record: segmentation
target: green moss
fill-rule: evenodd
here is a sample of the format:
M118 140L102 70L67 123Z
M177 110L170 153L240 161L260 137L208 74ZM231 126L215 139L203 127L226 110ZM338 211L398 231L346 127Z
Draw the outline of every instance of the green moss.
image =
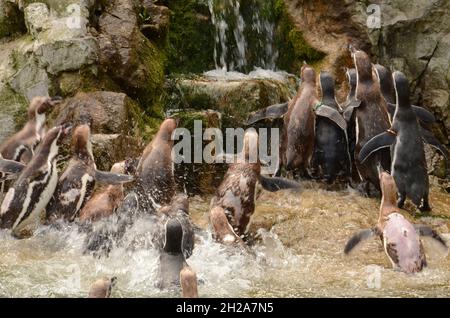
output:
M168 58L167 73L200 73L214 68L213 51L214 53L214 28L211 22L209 10L206 1L198 0L185 0L181 1L169 1L168 5L171 12L171 20L168 37L169 39Z
M325 57L325 53L319 51L313 48L307 43L302 34L295 26L294 23L288 13L285 5L284 0L274 0L274 10L277 15L277 25L276 40L279 51L278 67L291 73L298 74L303 61L313 65L320 61Z
M12 36L16 34L24 33L26 30L24 19L24 14L20 11L16 5L10 2L6 1L6 2L2 1L0 5L0 38L8 37Z
M14 121L16 130L20 129L25 123L27 120L27 113L28 103L26 99L21 95L16 93L7 85L0 87L0 108L3 114L12 116Z

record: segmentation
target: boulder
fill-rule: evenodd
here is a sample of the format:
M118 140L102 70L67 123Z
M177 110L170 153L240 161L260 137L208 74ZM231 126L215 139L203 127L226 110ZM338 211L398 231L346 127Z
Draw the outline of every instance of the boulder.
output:
M211 109L220 112L223 116L223 123L225 127L242 127L250 112L275 104L287 101L294 95L297 87L297 81L293 78L288 78L268 77L264 78L256 76L254 77L238 73L234 74L227 73L226 78L218 77L213 73L208 75L191 78L182 78L175 80L174 90L178 93L172 97L172 105L177 104L183 107L187 107L199 110L206 109Z
M143 120L140 116L139 107L128 97L122 93L109 92L101 91L102 92L80 93L57 106L50 116L50 125L56 125L65 123L69 123L73 125L84 123L90 123L91 127L92 139L94 154L98 167L103 170L109 170L114 163L121 161L129 157L138 157L143 147L140 131ZM65 153L69 147L65 147Z
M157 104L161 93L164 78L163 59L162 52L140 32L137 15L135 10L136 8L132 0L113 0L109 4L99 19L99 33L98 37L99 51L99 61L102 67L115 81L124 86L126 91L131 97L136 98L145 103L149 107Z

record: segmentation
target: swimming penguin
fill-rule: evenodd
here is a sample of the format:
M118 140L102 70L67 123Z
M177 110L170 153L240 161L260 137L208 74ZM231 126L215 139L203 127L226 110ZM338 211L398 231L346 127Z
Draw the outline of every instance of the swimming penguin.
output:
M394 84L392 74L390 70L382 65L378 64L374 64L374 68L380 85L381 91L387 103L387 109L389 114L392 122L396 107L396 98ZM429 124L435 123L436 120L433 114L427 110L419 106L411 105L413 110L420 121L420 123Z
M391 173L395 180L399 193L398 207L402 208L407 197L411 198L414 204L422 211L431 211L428 200L429 188L429 183L426 158L425 157L424 146L417 118L411 107L409 99L409 86L408 81L403 73L399 72L394 72L393 77L396 94L397 104L396 110L391 128L384 132L376 136L364 145L359 154L359 158L360 162L364 162L371 154L379 149L387 149L391 148L392 160Z
M354 117L350 114L349 118L353 118L354 122L356 142L355 143L355 152L354 156L356 160L361 148L372 138L382 132L386 131L390 125L386 103L381 93L378 83L374 80L372 68L372 64L368 55L364 51L356 50L350 46L350 48L355 65L357 78L356 91L356 100L359 101L359 106L353 107ZM381 163L383 169L388 170L391 162L389 149L381 149L374 153L363 163L356 161L355 164L362 180L366 182L366 191L369 192L369 182L379 189L378 175L377 168L378 163Z
M315 131L315 142L314 153L311 165L313 170L319 172L319 176L325 179L328 184L333 183L338 175L346 176L350 176L350 155L348 150L347 129L346 122L340 114L342 110L336 100L334 90L335 85L334 80L331 74L327 72L320 72L320 86L322 98L322 102L315 107L319 109L325 105L335 110L342 123L342 128L327 117L317 116Z
M89 293L88 298L110 298L112 290L112 289L115 285L117 281L117 277L113 277L111 278L103 278L99 279L96 281L91 285Z
M105 217L112 215L124 198L124 189L123 184L112 184L100 189L98 189L86 203L79 213L79 222L83 223L88 221L93 222ZM113 173L122 174L126 174L125 161L114 164L110 171Z
M211 210L217 207L222 208L226 214L230 224L237 235L240 236L244 234L248 225L255 208L255 197L256 183L259 182L264 189L273 192L284 189L299 189L300 185L296 182L281 178L272 178L261 175L261 164L257 157L258 135L255 129L248 129L245 134L244 139L244 146L242 152L238 157L243 158L231 164L228 169L221 184L217 190L211 202Z
M67 221L72 221L77 217L79 212L91 195L96 183L109 184L120 184L130 182L135 179L131 176L101 171L97 170L92 152L92 146L90 138L90 129L88 125L78 125L74 131L72 139L72 157L64 171L59 179L57 187L52 198L47 207L46 214L47 221L51 222L61 217Z
M40 223L40 219L57 186L58 178L58 174L56 164L59 148L62 138L70 132L71 127L57 126L47 132L43 140L37 148L35 155L22 172L7 193L0 208L0 228L10 228L15 236L20 237L30 234L36 226Z
M173 145L172 134L177 127L177 119L169 118L162 123L158 132L149 145L145 149L137 167L136 176L136 185L134 191L139 197L139 204L140 210L147 212L153 212L162 206L169 204L176 191L176 187L174 173L174 168L171 154Z
M362 241L372 237L379 236L383 244L385 252L395 269L408 273L413 273L421 271L426 264L426 259L422 243L420 239L419 235L431 237L446 247L445 241L433 230L427 226L423 225L412 225L400 212L396 205L396 195L397 191L395 182L392 176L385 172L380 172L380 185L382 193L382 201L380 207L380 214L377 225L371 229L364 230L354 235L347 243L344 250L346 255L358 244Z
M194 226L190 218L189 211L189 203L188 196L183 193L179 193L173 197L171 204L169 205L161 207L158 211L158 215L161 221L165 222L169 219L177 219L180 223L182 227L183 231L182 253L186 259L191 256L194 248Z
M182 249L184 237L183 227L177 218L169 218L164 226L164 234L163 245L159 259L159 278L158 287L161 289L170 289L176 287L183 287L182 293L183 297L198 297L197 284L197 278L195 273L187 263L184 255Z
M31 160L35 148L45 135L46 129L46 115L53 107L61 102L61 97L55 97L51 98L47 97L35 97L31 102L28 109L28 120L23 128L0 145L0 154L6 159L27 163Z

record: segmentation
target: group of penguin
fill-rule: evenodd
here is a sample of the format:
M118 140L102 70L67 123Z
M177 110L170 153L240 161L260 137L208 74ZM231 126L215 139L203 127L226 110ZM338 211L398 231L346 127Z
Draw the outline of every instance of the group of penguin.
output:
M322 99L319 101L315 70L306 64L301 68L301 84L295 97L288 103L271 106L250 115L247 124L251 125L263 119L283 117L280 151L281 163L275 176L262 175L262 162L248 160L253 147L258 146L258 135L255 129L247 129L241 154L245 161L231 163L210 204L210 228L214 238L225 245L238 246L247 250L246 232L255 208L257 184L266 190L300 189L300 183L279 176L282 171L291 171L302 177L308 177L310 171L323 177L328 183L333 182L340 176L349 177L352 170L356 170L362 181L371 183L381 190L382 196L379 222L374 228L355 234L344 247L347 253L362 240L374 236L379 236L394 267L409 273L420 271L427 264L419 235L431 236L445 246L445 241L432 229L423 225L412 226L399 212L407 196L423 211L429 210L428 193L429 187L423 142L429 143L447 156L446 150L425 127L434 121L433 115L423 108L410 105L408 81L400 71L392 74L381 65L373 65L365 52L349 47L356 68L347 70L350 92L343 108L338 104L334 96L334 79L327 71L320 74L320 88ZM178 192L172 158L173 134L178 125L178 119L166 118L140 158L131 158L114 164L110 172L97 171L92 149L89 119L75 127L65 124L46 130L46 116L56 104L61 103L61 98L35 97L30 103L27 122L23 128L0 145L0 175L2 203L0 210L0 228L7 229L17 238L29 237L39 225L57 226L62 222L77 222L86 233L85 252L97 255L107 255L111 249L120 245L126 232L141 216L150 216L158 228L151 239L160 252L158 287L162 289L180 288L183 297L198 297L197 276L186 260L192 255L195 243L195 233L201 231L193 225L189 213L189 201L187 195ZM116 280L107 278L95 282L90 293L91 297L108 297ZM58 171L59 149L65 138L71 134L71 158L60 175Z

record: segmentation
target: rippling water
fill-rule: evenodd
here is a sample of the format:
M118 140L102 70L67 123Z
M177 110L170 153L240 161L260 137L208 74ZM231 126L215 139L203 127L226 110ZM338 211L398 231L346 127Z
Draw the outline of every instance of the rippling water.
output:
M378 239L367 242L346 257L342 251L346 241L353 232L374 225L378 217L378 200L364 197L354 190L346 189L335 192L324 190L316 183L302 183L306 190L300 195L288 192L276 193L261 192L257 202L257 209L250 228L258 240L248 253L224 247L214 242L208 232L198 237L194 253L187 261L197 272L199 280L199 296L204 297L279 297L338 297L375 296L398 297L448 297L450 290L450 259L447 252L428 239L424 239L429 266L421 274L409 275L393 271ZM103 276L117 276L118 281L111 297L179 297L179 290L160 292L155 286L157 271L158 254L145 234L152 225L148 219L140 219L129 232L125 240L138 241L133 249L119 248L113 251L109 258L98 258L81 254L84 236L74 224L59 230L43 226L31 239L15 240L5 231L0 232L0 296L13 297L85 297L92 282ZM434 187L431 196L434 217L416 217L413 222L429 224L441 232L446 240L450 241L449 229L450 221L450 196ZM193 221L207 230L209 198L194 197L190 199Z

